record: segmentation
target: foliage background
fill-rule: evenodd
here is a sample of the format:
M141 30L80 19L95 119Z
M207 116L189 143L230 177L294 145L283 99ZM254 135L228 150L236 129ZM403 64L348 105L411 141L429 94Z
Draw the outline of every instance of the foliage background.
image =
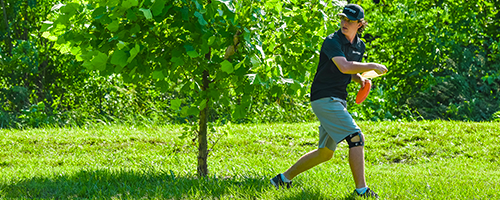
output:
M368 45L364 61L383 63L389 67L389 74L373 80L374 86L367 100L361 105L354 104L354 97L359 85L350 84L349 112L358 120L407 120L436 119L474 121L487 121L500 119L500 101L498 97L500 81L500 17L498 0L484 0L473 2L464 0L444 1L416 1L398 0L394 1L349 1L364 6L369 26L361 36ZM54 2L47 0L35 0L19 1L3 0L0 32L0 128L36 127L47 124L62 125L84 125L88 123L126 123L135 124L196 123L197 115L172 105L172 100L182 99L182 108L197 104L197 99L182 91L197 89L192 84L173 82L167 77L167 88L158 84L158 76L151 75L132 80L123 74L98 70L84 65L85 61L75 56L76 48L65 49L63 43L49 29L52 23L64 12L57 9L57 5L74 5L71 1ZM209 109L209 121L220 123L300 122L316 120L309 106L308 93L315 71L322 39L328 34L338 29L339 21L335 16L346 2L300 1L287 1L276 0L267 2L253 1L241 1L239 5L234 1L217 1L235 5L235 19L240 25L229 24L228 27L240 27L247 35L240 36L248 43L232 59L234 65L243 61L246 69L259 75L240 84L227 75L229 89L224 94L230 103L217 102ZM219 54L229 45L234 30L226 30L220 41ZM140 29L147 32L170 24L153 23L142 17L138 22L148 24ZM168 5L172 3L189 6L195 5L208 6L200 1L161 1ZM163 61L146 58L152 66ZM190 16L194 25L200 17ZM248 12L251 17L243 18L241 12ZM244 115L234 110L244 107ZM258 72L258 67L263 68L268 74ZM109 29L102 27L97 29L106 33ZM183 76L175 74L168 74L178 79ZM151 1L141 1L145 5L155 3ZM75 28L84 24L72 24ZM112 1L101 1L105 4Z

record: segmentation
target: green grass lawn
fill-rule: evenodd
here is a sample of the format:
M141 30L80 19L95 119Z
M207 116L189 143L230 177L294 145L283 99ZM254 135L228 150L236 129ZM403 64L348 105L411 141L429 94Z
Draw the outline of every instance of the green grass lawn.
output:
M305 153L317 147L317 122L296 124L233 125L216 128L216 132L210 134L210 146L220 139L209 154L209 177L197 178L196 171L197 144L192 142L194 138L178 139L182 131L182 126L147 127L111 126L97 125L93 127L71 128L47 128L20 130L0 130L0 198L73 199L87 198L92 199L310 199L350 199L354 186L347 160L348 146L344 143L340 144L332 159L294 178L294 188L289 190L277 190L270 185L269 179L286 169ZM500 123L476 123L433 121L418 122L359 122L367 141L365 148L367 181L370 187L383 199L500 199Z

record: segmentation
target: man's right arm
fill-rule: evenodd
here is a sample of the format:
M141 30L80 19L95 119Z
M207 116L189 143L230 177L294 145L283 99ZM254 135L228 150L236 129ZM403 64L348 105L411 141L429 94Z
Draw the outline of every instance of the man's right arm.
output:
M341 56L337 56L332 58L332 60L336 65L341 72L345 74L354 74L361 73L367 71L373 70L377 73L380 74L384 74L389 70L384 65L376 63L364 63L353 61L347 61L345 57Z

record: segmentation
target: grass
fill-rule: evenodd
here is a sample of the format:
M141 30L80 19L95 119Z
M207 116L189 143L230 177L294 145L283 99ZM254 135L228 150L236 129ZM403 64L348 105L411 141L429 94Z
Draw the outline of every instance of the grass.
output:
M0 130L0 199L30 198L41 199L262 199L353 199L350 195L354 187L347 160L348 147L345 143L340 144L332 159L298 176L294 181L294 188L290 190L276 190L270 186L269 179L276 174L284 171L305 153L316 148L318 123L302 123L298 124L267 124L233 125L216 128L211 134L209 148L219 139L209 155L210 176L202 178L196 177L196 158L197 147L192 138L180 139L182 126L151 127L107 126L100 125L78 128L47 128L20 130ZM417 122L359 122L367 140L365 148L366 160L366 175L369 186L384 199L500 199L500 165L499 161L500 147L500 123L477 123L434 121Z

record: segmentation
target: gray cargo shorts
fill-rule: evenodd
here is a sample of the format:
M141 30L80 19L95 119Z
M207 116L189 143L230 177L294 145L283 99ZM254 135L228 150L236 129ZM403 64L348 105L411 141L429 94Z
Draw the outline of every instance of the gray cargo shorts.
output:
M322 148L326 147L331 150L335 151L338 143L340 142L348 136L354 133L361 132L361 130L355 122L351 115L347 110L347 105L345 100L333 97L326 97L311 102L311 104L313 111L318 118L320 122L319 131L319 141L318 148Z

